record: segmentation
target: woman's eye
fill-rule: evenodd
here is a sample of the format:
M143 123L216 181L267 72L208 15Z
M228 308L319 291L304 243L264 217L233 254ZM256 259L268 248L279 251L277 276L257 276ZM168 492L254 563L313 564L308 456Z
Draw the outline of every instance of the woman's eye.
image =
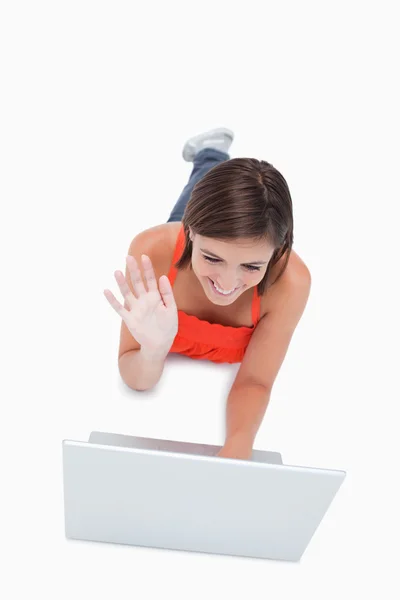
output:
M246 267L246 268L252 271L260 271L261 267L258 267L249 265L247 266Z
M207 261L208 261L213 264L220 262L220 260L203 255L204 259ZM251 271L260 271L261 267L252 266L250 265L246 265L245 269L246 268Z

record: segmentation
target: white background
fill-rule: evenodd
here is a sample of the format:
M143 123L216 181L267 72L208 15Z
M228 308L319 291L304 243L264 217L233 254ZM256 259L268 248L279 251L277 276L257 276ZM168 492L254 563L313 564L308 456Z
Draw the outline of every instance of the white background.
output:
M2 597L87 598L275 598L337 599L365 595L398 599L398 475L399 336L398 165L399 160L398 25L395 2L154 2L23 2L3 1L0 11L1 277L1 495ZM219 125L235 131L230 157L249 156L269 161L285 175L293 198L296 250L313 274L310 298L273 389L270 403L254 447L281 452L285 463L347 470L347 477L299 564L65 540L64 536L61 440L87 440L92 429L213 444L223 444L225 399L238 367L169 356L161 382L149 393L132 392L120 380L117 365L120 319L103 296L104 287L120 294L112 273L125 268L125 255L135 233L165 221L190 174L191 165L180 156L186 138Z

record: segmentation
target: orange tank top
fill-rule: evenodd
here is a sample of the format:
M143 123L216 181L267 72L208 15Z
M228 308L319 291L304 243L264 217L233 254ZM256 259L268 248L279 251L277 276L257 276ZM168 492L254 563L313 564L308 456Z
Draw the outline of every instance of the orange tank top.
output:
M249 327L245 326L236 327L223 325L202 320L197 317L178 310L178 332L171 347L169 352L183 354L195 359L209 360L218 363L236 363L241 362L248 344L259 320L260 312L260 298L257 293L257 286L255 286L252 302L252 319L253 325ZM172 287L176 278L177 270L174 265L182 254L184 246L184 230L182 225L179 231L172 261L168 276Z

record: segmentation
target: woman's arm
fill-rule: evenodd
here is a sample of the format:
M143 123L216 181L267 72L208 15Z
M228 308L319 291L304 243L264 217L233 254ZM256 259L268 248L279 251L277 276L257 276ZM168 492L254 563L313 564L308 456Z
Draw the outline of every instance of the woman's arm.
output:
M226 409L226 440L224 445L217 455L223 457L246 459L250 459L255 438L264 416L269 402L271 391L260 385L245 384L241 386L233 385L228 397Z
M164 368L165 360L168 354L168 350L156 354L147 352L142 348L126 352L118 359L119 372L124 382L132 389L139 391L145 391L155 386L160 379Z
M227 400L226 411L226 439L224 447L219 455L232 457L236 454L241 454L243 458L251 453L254 440L268 405L273 385L288 350L292 336L307 304L311 285L310 273L305 266L301 269L283 279L275 291L275 297L268 313L261 318L253 334Z

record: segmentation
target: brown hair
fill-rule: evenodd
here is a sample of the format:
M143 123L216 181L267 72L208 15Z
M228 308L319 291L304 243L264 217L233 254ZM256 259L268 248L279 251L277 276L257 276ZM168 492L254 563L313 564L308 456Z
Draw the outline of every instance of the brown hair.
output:
M210 169L202 179L196 183L186 206L182 219L185 236L185 246L181 256L174 266L178 269L184 269L189 263L192 270L192 242L189 236L189 225L195 234L220 240L237 240L241 238L249 238L256 242L266 240L275 248L265 274L256 289L260 296L264 293L272 267L286 254L283 267L271 286L280 278L287 266L293 242L293 215L291 195L286 181L279 171L266 161L249 158L234 158L222 162Z

